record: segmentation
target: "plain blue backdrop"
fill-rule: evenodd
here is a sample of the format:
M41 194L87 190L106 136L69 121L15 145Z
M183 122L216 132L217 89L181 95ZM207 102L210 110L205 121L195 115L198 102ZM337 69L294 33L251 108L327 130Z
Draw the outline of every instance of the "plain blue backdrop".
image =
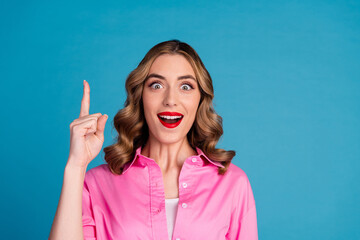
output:
M247 173L252 186L257 207L259 239L360 239L360 176L360 5L358 1L209 1L7 1L0 2L0 22L1 30L0 47L1 153L2 157L0 179L2 187L0 201L1 223L1 239L47 239L60 196L64 168L68 158L70 136L69 125L79 115L84 79L89 82L91 89L90 114L99 112L110 115L105 130L105 146L111 145L117 134L112 125L113 117L123 106L126 97L124 85L126 77L137 65L149 49L157 43L175 38L188 43L197 51L212 77L215 91L214 108L223 118L224 135L217 146L237 152L233 162ZM102 150L89 166L89 169L104 163Z

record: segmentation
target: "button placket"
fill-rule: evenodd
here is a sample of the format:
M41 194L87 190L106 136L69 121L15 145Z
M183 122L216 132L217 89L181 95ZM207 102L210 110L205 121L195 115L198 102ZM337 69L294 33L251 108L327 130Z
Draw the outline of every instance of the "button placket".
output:
M189 199L189 194L191 194L191 187L190 189L191 181L191 177L190 179L188 178L189 176L181 174L179 179L181 183L180 182L181 189L179 189L179 194L182 196L179 196L181 201L185 201L180 204L181 208L184 209L188 207L188 203L187 202ZM186 171L190 171L191 168L192 170L192 164L186 163L185 163L187 165L183 166L183 169L181 170ZM191 161L194 162L194 161L197 162L197 158L193 157Z
M189 222L185 221L181 221L184 219L188 219L191 214L191 201L191 197L193 193L193 189L194 183L193 171L197 171L194 168L200 163L198 159L193 157L186 160L180 172L179 179L179 200L177 215L177 219L183 223L180 225L175 224L174 229L173 235L175 240L179 240L183 238L187 238L188 234L183 231L188 227Z
M150 194L151 220L153 239L164 239L167 234L166 228L163 227L166 222L165 208L164 193L164 188L162 180L162 175L160 167L154 162L148 162L149 169L148 167L149 173L149 180L151 181L150 186Z
M190 166L191 164L192 168L196 168L201 167L202 163L202 161L197 157L192 157L191 159Z

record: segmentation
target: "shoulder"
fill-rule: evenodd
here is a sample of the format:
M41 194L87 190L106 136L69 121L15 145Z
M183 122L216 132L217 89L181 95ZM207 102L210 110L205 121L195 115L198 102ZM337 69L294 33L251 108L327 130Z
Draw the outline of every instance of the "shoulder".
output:
M102 164L88 170L87 171L85 175L85 181L87 182L96 181L94 180L104 179L108 176L110 177L112 174L108 167L108 164Z
M241 182L248 182L249 180L247 175L244 170L232 163L230 163L228 168L224 176L228 176L226 177L229 178L234 181Z
M241 196L245 195L245 197L251 197L253 193L252 194L252 190L248 176L245 172L244 170L232 163L230 163L230 164L227 171L224 176L228 175L227 176L228 180L230 181L236 193Z
M250 208L250 207L255 205L255 203L252 188L248 177L244 170L232 163L230 163L229 167L225 175L228 174L228 177L231 182L237 201L235 202L240 202L243 207Z
M105 174L111 171L109 170L108 165L109 164L102 164L100 165L99 165L88 170L87 170L86 174L92 175Z

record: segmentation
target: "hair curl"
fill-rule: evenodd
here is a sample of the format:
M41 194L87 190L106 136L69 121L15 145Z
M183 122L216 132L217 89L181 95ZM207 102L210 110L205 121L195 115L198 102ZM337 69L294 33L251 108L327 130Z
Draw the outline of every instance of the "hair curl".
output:
M185 57L189 62L193 68L199 85L201 96L199 105L193 125L187 135L188 141L192 148L199 147L210 159L221 163L225 168L218 167L218 174L225 174L232 159L235 155L235 151L227 151L223 149L215 149L216 145L223 133L222 122L222 117L215 113L212 102L214 96L214 92L211 77L197 53L191 46L178 40L170 40L158 44L151 48L136 68L128 76L125 84L127 96L123 109L119 110L113 119L114 127L118 133L117 142L104 148L105 159L111 172L118 175L122 174L125 164L133 159L137 148L145 145L149 135L149 131L148 126L145 120L142 99L142 93L145 80L152 64L157 57L163 54L179 54Z

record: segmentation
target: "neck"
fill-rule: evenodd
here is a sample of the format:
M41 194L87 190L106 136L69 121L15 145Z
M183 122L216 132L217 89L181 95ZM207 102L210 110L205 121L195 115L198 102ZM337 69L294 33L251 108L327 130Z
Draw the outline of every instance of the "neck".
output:
M197 155L196 151L191 147L186 137L181 141L173 143L162 143L153 138L149 136L149 138L147 142L141 151L141 154L145 156L155 160L155 161L159 166L164 173L175 170L180 171L182 166L186 159L190 156Z

